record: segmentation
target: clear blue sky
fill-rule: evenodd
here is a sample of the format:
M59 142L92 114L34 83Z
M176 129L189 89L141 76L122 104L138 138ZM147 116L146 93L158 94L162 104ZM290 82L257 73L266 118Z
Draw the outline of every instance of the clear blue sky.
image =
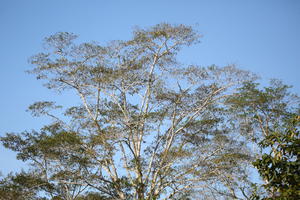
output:
M181 58L188 64L198 64L205 65L214 64L222 66L233 63L240 67L257 73L264 78L278 78L289 84L295 86L293 90L299 94L300 86L300 0L294 0L168 0L47 0L0 0L0 89L1 93L0 104L0 136L8 132L18 132L40 127L46 120L33 118L25 111L28 105L38 100L53 99L55 94L42 87L34 77L23 72L30 68L27 61L30 56L42 50L42 38L59 31L67 31L80 35L80 40L89 41L93 40L103 42L115 39L129 39L133 26L147 27L162 22L193 25L203 36L201 44L184 51ZM22 165L14 159L14 154L6 150L1 145L0 150L0 170L5 173L12 169L18 169ZM62 101L67 102L71 100L64 97L60 97Z

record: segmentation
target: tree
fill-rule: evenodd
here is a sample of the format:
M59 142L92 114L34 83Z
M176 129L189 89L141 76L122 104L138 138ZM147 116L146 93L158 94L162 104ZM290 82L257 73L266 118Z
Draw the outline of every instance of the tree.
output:
M30 72L36 75L37 79L44 79L45 86L61 93L68 90L74 91L81 103L68 108L56 105L53 101L36 102L28 108L34 116L47 116L53 119L52 123L43 127L40 131L24 132L20 134L10 133L0 139L5 147L17 152L17 158L30 163L32 167L31 173L49 186L38 189L45 198L56 199L75 200L81 198L93 198L94 193L106 199L199 199L237 199L246 198L251 191L247 190L250 183L247 174L249 164L254 158L246 139L233 121L240 111L236 101L245 86L255 84L256 76L250 72L238 69L234 66L220 67L213 65L207 67L193 66L184 66L177 61L176 56L182 48L199 42L199 34L189 26L179 25L159 24L148 29L136 29L133 33L133 38L127 41L114 41L105 46L94 43L75 44L75 34L60 32L45 39L49 51L32 56L31 63L35 66ZM60 115L56 110L65 109Z
M258 168L260 175L268 182L263 186L265 186L270 193L271 193L272 197L264 199L300 199L300 194L299 190L300 186L300 136L299 126L300 124L300 117L296 115L287 120L284 128L284 132L280 132L274 131L263 140L260 144L263 148L269 147L271 150L269 154L264 153L260 159L258 159L254 162L254 166Z
M254 193L255 199L299 199L299 182L300 184L299 173L300 166L299 159L299 111L298 107L299 101L299 97L291 94L288 90L289 86L283 84L277 80L273 80L270 87L266 87L262 90L258 88L256 83L247 83L241 88L237 94L227 99L227 103L231 104L231 108L237 116L241 122L240 127L241 133L249 137L256 141L262 153L253 164L257 169L259 173L265 182L264 186L270 195L263 195L260 197Z

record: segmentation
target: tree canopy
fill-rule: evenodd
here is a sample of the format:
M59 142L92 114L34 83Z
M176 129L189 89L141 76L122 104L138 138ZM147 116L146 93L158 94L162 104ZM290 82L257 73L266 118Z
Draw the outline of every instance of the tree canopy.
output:
M47 116L53 121L39 130L27 131L20 133L8 133L0 139L5 147L17 152L17 158L30 164L29 171L9 175L0 182L0 198L16 199L14 195L21 199L61 199L65 200L128 199L150 200L159 199L250 199L252 192L249 171L251 163L260 153L254 150L261 140L282 124L284 118L295 110L299 101L298 97L289 93L288 87L278 81L273 81L269 87L260 90L256 75L231 65L221 67L214 65L209 66L183 65L176 58L181 49L199 42L200 36L192 27L184 25L173 25L162 23L146 29L139 28L134 30L132 39L125 41L113 41L104 46L94 42L77 44L76 40L77 36L71 33L59 32L45 39L46 47L45 51L30 58L33 68L30 72L43 81L45 86L60 93L70 90L80 99L80 104L69 107L50 101L35 102L28 109L34 117Z

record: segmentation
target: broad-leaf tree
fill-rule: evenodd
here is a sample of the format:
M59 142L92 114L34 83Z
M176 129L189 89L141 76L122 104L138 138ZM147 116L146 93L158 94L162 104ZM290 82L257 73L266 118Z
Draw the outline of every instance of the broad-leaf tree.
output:
M263 148L270 147L270 153L263 153L262 158L255 160L254 165L258 170L261 176L267 181L264 186L270 193L272 196L264 199L300 199L300 132L299 128L300 122L300 117L296 115L287 120L284 126L284 132L279 132L275 131L268 135L260 144Z

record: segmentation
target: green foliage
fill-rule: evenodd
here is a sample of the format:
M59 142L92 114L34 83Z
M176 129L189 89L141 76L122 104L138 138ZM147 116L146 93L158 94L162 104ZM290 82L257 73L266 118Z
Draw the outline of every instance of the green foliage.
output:
M45 198L39 197L38 193L39 193L40 190L50 190L52 189L52 185L44 181L32 173L28 173L23 172L16 174L15 175L11 174L1 179L0 180L0 199L3 200L46 200Z
M286 123L284 126L284 131L280 132L273 132L267 136L265 138L260 144L262 148L266 148L271 152L268 154L263 154L261 159L257 159L253 164L258 170L260 174L267 183L264 186L270 193L273 196L265 199L300 199L300 131L299 127L300 123L300 116L295 116L286 121Z
M230 110L235 116L237 121L239 121L238 125L241 133L250 138L254 141L259 141L266 136L269 135L269 132L275 130L280 130L282 126L285 119L290 117L291 113L296 111L300 102L299 97L293 94L289 91L290 86L284 85L281 81L277 80L272 80L269 87L259 88L259 84L254 82L245 82L241 88L239 88L237 93L226 100L226 104L230 105Z

